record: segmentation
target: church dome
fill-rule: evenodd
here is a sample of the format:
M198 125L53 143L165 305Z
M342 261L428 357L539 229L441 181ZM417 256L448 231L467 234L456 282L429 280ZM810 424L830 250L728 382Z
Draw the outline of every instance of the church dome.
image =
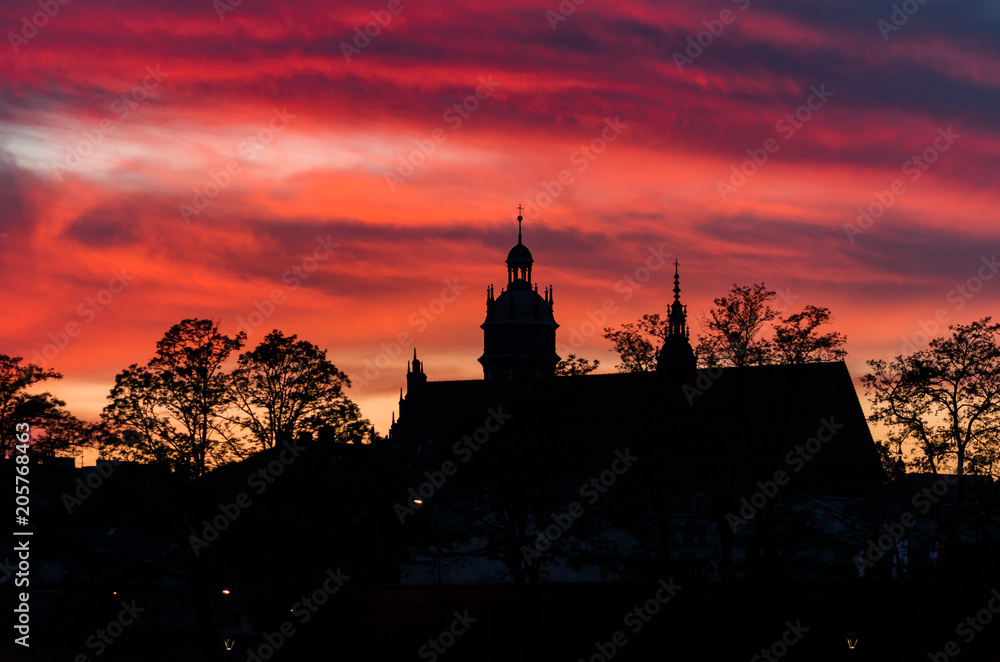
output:
M529 266L533 263L533 259L529 249L520 242L509 251L506 261L507 266Z
M536 291L526 286L521 287L513 286L500 294L489 308L485 323L490 324L512 323L519 324L540 324L546 326L558 326L554 319L552 309L547 300Z

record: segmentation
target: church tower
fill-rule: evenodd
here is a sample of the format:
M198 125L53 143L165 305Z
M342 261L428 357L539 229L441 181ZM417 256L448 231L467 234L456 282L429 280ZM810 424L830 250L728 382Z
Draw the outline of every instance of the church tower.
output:
M532 283L533 256L522 242L521 224L524 217L518 215L518 242L510 251L506 260L508 276L507 287L495 298L492 284L487 290L487 312L485 321L481 326L484 332L484 353L478 360L483 366L485 379L505 379L552 376L559 358L555 350L555 332L558 325L554 320L552 287L545 288L544 296L538 293L538 285Z
M681 290L679 284L678 261L675 260L674 291L674 300L670 307L668 317L667 334L658 356L657 365L657 372L665 376L669 376L678 382L683 382L695 372L696 358L689 342L689 331L686 321L687 311L685 306L681 304L679 295Z

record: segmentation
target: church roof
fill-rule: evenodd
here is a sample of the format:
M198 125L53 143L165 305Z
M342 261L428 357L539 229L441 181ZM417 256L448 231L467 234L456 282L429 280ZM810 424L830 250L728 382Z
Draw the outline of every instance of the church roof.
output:
M533 258L529 249L520 242L520 236L519 239L519 243L510 250L507 257L506 262L509 266L518 265L529 265L533 264Z
M546 430L584 445L632 443L636 448L653 442L677 449L670 475L680 490L694 487L698 482L688 466L685 448L714 449L724 461L740 462L749 447L769 456L789 473L800 463L785 467L786 453L833 426L833 438L806 465L802 479L794 480L793 489L843 494L866 489L881 482L881 467L865 416L844 362L821 363L699 370L691 384L675 390L655 373L621 373L518 380L430 381L406 397L406 411L393 435L393 442L411 450L430 444L447 452L457 440L481 426L489 410L501 407L512 416L510 428Z
M557 326L551 308L540 294L526 285L519 287L516 281L512 286L502 292L489 307L484 325L495 324L543 324Z

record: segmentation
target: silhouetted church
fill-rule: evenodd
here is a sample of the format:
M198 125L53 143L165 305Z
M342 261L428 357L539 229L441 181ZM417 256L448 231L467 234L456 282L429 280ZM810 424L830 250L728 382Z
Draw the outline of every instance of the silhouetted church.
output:
M793 493L811 501L810 509L842 509L842 500L865 496L883 483L881 464L845 363L837 362L698 370L690 341L686 307L681 303L679 269L675 260L673 298L667 316L667 335L659 352L656 372L556 376L556 329L552 286L539 293L532 271L535 262L518 229L518 240L507 256L507 285L495 297L492 285L487 288L482 380L430 381L415 351L406 373L407 389L390 429L389 444L409 454L415 467L434 467L459 453L459 440L481 429L490 411L502 410L510 419L478 449L502 440L525 453L551 453L553 489L567 494L603 469L614 452L629 449L642 459L644 478L664 507L676 542L673 554L678 560L690 556L689 575L719 576L712 559L726 515L752 525L752 516L739 516L736 506L779 471L789 478L781 496ZM602 542L629 556L637 546L634 531L627 533L610 517L601 516L607 525ZM467 458L498 466L500 454L479 449ZM845 548L840 570L850 573L850 551ZM618 495L611 494L598 505L613 509ZM564 578L593 578L567 571ZM453 580L476 581L477 576L467 575ZM742 531L734 526L737 544ZM518 466L513 471L534 470Z
M553 288L548 285L540 295L537 282L532 281L533 256L523 241L521 228L522 216L518 216L519 225L517 243L509 252L507 258L507 285L497 297L492 285L488 286L486 302L487 308L486 318L481 327L484 333L484 352L477 360L482 364L486 380L553 377L560 358L556 352L556 323L553 312ZM695 371L696 359L689 341L686 306L681 304L678 265L675 259L674 298L668 314L667 336L658 356L657 370L665 375L680 378L691 375ZM414 360L408 365L407 380L408 391L413 385L426 383L427 379L414 348Z
M507 259L507 286L496 299L492 285L488 288L486 321L480 326L484 332L484 353L478 360L483 365L485 379L493 379L552 376L559 359L555 351L556 341L555 333L558 326L553 317L553 301L551 287L544 289L544 297L538 293L538 283L532 284L532 270L533 260L530 250L523 244L519 218L518 243L509 251Z

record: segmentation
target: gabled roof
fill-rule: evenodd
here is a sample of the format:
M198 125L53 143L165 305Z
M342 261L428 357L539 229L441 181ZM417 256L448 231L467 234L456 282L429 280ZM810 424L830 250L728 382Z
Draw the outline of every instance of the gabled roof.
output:
M465 435L471 435L497 407L511 416L508 432L555 435L578 441L582 445L659 443L674 453L676 484L696 488L696 466L701 455L711 455L718 468L728 466L752 475L782 468L789 476L806 475L809 480L797 480L794 488L825 492L853 492L882 484L881 464L849 372L843 362L698 370L685 384L673 385L656 373L620 373L557 377L548 379L429 381L405 397L392 438L394 444L411 451L444 447L444 453Z

